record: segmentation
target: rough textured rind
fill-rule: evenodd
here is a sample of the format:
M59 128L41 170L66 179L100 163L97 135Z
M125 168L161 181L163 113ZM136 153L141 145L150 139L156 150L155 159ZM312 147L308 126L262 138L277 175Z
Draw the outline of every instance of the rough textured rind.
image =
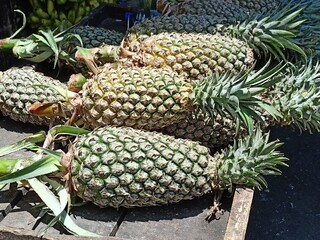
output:
M83 117L88 127L91 128L108 125L117 126L124 126L147 130L158 129L171 124L185 118L191 107L189 96L192 90L192 85L172 71L132 67L126 68L110 68L95 76L87 82L83 89Z
M0 76L0 111L4 116L8 116L16 121L26 122L39 125L48 125L51 123L62 123L65 119L61 117L52 117L34 116L29 113L28 108L31 104L38 103L48 102L52 103L61 102L65 100L57 91L48 87L41 87L35 85L56 85L62 87L66 86L59 81L46 76L41 73L37 72L31 67L24 67L22 68L12 68L4 72Z
M240 138L246 134L246 130L243 128L239 129L238 136L236 133L236 125L234 119L226 117L222 117L218 115L214 121L207 117L203 114L190 114L184 119L178 122L166 127L162 131L166 134L171 135L177 138L188 139L199 142L203 145L209 148L214 149L224 147L233 142L235 138Z
M78 26L71 30L71 32L80 35L81 38L83 43L83 47L88 48L92 48L101 46L102 44L115 45L120 45L121 42L124 36L124 34L113 30L110 30L103 28L88 26Z
M101 207L111 206L116 208L121 207L127 208L159 205L197 197L211 191L210 182L216 171L216 161L209 153L209 149L193 141L178 139L155 132L148 132L126 128L103 127L98 129L79 139L74 146L74 159L71 166L72 181L77 194L85 200L91 201ZM206 173L209 169L211 174Z
M282 0L265 0L267 1L257 0L246 1L238 0L200 0L196 1L192 0L180 0L178 4L168 0L159 0L157 3L157 10L163 14L166 15L193 14L202 15L206 14L215 16L220 18L224 18L229 20L233 20L241 18L245 13L250 14L255 14L274 10L281 4Z
M160 34L152 36L136 46L128 46L128 49L134 53L133 57L134 61L144 66L163 69L168 68L178 73L187 79L194 80L200 80L215 73L220 73L230 71L235 74L243 69L245 70L252 67L254 60L253 51L246 43L234 38L222 36L218 34L214 35L210 34L198 34L190 33L186 34L180 33L160 33Z

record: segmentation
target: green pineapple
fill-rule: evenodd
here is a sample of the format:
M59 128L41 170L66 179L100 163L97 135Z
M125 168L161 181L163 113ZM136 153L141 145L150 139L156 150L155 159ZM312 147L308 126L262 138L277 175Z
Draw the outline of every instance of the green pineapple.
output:
M234 0L200 0L196 1L192 0L159 0L157 3L157 10L164 15L192 14L203 15L213 15L221 18L232 19L236 19L247 13L255 14L275 10L280 4L282 0L269 0L265 1L257 0L246 1L240 0L232 1Z
M247 130L242 127L238 130L235 121L229 116L218 116L213 120L208 117L204 114L189 114L186 118L178 122L165 127L161 131L165 134L173 136L177 138L188 139L198 142L207 147L212 149L216 149L227 146L229 144L239 137L248 134Z
M0 73L0 111L3 116L8 116L14 120L18 121L31 123L39 125L46 125L59 123L63 123L66 119L61 116L56 116L55 113L59 109L51 109L53 113L48 116L37 116L30 114L29 107L33 104L41 105L44 102L50 102L57 103L65 100L65 98L54 89L48 87L46 88L39 86L42 85L53 85L66 90L66 86L59 81L43 75L42 73L36 72L32 67L24 67L22 68L13 68Z
M120 45L121 42L124 37L123 33L112 30L109 30L104 28L88 26L77 26L69 31L80 36L83 44L83 47L87 48L91 48L98 47L104 44L115 45Z
M320 90L319 81L320 63L313 64L311 60L307 63L302 62L294 64L289 64L282 70L280 74L281 81L268 89L260 95L263 100L273 106L282 116L276 120L271 116L265 112L260 115L266 120L266 127L275 125L278 126L285 126L292 125L297 127L302 131L307 130L310 132L318 132L320 129L320 107L318 101ZM210 148L217 148L228 145L237 135L236 126L233 120L228 116L222 117L218 116L213 120L207 117L203 114L190 114L185 119L166 127L162 131L166 134L181 138L197 141ZM241 128L239 134L244 135L248 134L244 128Z
M51 194L49 188L38 180L43 174L56 173L61 176L61 171L66 171L68 177L63 178L67 181L66 185L72 187L74 194L101 207L111 206L116 208L123 207L129 208L161 205L196 198L212 191L219 192L225 189L230 189L235 184L259 188L267 185L263 175L277 175L281 172L276 166L285 165L286 158L276 149L283 144L278 141L268 142L269 134L263 134L258 130L248 137L211 156L209 149L193 141L178 139L155 132L146 132L129 128L116 128L108 126L101 128L89 133L79 129L83 136L78 137L63 160L64 167L60 162L62 155L51 151L44 151L44 157L30 158L27 169L22 167L21 160L0 160L0 169L3 176L0 180L1 185L12 182L21 181L29 173L28 182L47 205L53 204L50 200L58 203L57 198ZM57 190L58 183L47 177L41 177L42 181L49 183ZM50 131L67 134L66 130L54 128ZM57 214L61 213L60 207L52 210ZM64 225L73 233L72 225ZM72 129L73 134L77 134L76 129ZM61 184L58 191L64 188ZM36 172L30 173L36 168ZM9 175L8 172L15 172Z
M191 199L212 191L212 186L228 189L233 184L244 184L257 183L257 187L264 183L258 178L252 179L246 179L246 171L244 167L235 172L227 165L236 166L241 163L246 165L246 157L251 156L249 161L259 169L256 164L260 162L265 164L270 162L262 157L268 157L272 163L268 167L285 159L282 155L276 152L263 154L259 156L267 146L267 136L262 137L260 133L252 136L233 148L211 156L208 149L195 142L173 138L159 133L139 131L125 128L117 128L105 127L96 130L78 140L74 147L74 154L75 160L71 164L71 174L72 182L78 196L86 200L91 201L102 207L109 206L116 207L137 207L152 206L180 201L186 199ZM257 146L261 147L259 153L254 153L254 149L258 149ZM273 149L280 146L276 143L272 143ZM237 153L241 156L236 159L233 155ZM258 145L252 147L253 142ZM276 160L272 161L273 156ZM254 169L250 167L249 171Z

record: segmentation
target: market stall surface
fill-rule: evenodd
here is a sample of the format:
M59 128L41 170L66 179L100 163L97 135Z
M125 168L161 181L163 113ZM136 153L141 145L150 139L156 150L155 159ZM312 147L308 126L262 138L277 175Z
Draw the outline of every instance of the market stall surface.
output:
M246 240L267 240L271 239L292 240L298 239L301 240L316 240L320 239L320 188L319 184L320 180L320 136L318 133L310 134L304 131L301 135L298 131L292 131L292 128L277 128L272 130L272 138L277 138L284 142L282 149L286 156L290 159L288 168L282 168L283 176L279 177L271 177L267 178L269 188L261 191L255 191L255 193L247 230Z

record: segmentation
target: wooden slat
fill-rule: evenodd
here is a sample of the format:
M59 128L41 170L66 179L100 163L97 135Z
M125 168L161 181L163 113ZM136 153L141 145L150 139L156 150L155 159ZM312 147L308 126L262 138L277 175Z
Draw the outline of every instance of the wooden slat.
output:
M40 238L36 235L35 231L29 230L10 227L1 227L0 235L0 239L3 240L37 240ZM112 237L91 238L87 237L82 237L66 235L60 236L51 236L45 235L40 239L45 240L59 240L63 237L63 240L95 240L99 239L110 240L126 240L124 239L123 239Z
M233 201L230 215L227 226L226 232L224 238L224 240L244 240L245 236L251 208L254 192L252 189L237 187L234 197Z
M16 235L22 237L25 231L25 238L29 237L38 236L52 219L52 216L47 215L40 221L36 221L36 217L39 215L40 209L34 207L37 203L41 202L34 192L28 192L17 204L13 209L0 223L0 232L7 232L7 229L15 229ZM107 238L116 226L119 218L122 212L115 209L102 209L91 204L76 208L74 208L71 216L79 226L87 230L94 232ZM55 226L48 229L45 236L52 239L58 239L70 235L61 225L57 224Z
M11 184L13 185L6 185L0 192L0 221L2 221L4 217L8 215L12 210L17 203L21 199L23 195L23 191L21 190L16 190L16 184Z

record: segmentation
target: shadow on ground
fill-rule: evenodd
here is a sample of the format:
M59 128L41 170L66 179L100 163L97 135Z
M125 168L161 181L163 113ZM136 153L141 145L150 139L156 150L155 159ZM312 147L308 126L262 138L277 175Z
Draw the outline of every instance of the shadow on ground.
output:
M290 128L280 129L272 129L271 133L273 139L277 138L285 143L282 150L289 159L289 168L282 168L283 172L283 176L277 177L268 177L269 189L255 192L247 231L246 240L257 240L270 239L293 240L297 239L302 240L312 240L320 239L320 188L319 184L320 180L320 134L313 134L294 132Z

